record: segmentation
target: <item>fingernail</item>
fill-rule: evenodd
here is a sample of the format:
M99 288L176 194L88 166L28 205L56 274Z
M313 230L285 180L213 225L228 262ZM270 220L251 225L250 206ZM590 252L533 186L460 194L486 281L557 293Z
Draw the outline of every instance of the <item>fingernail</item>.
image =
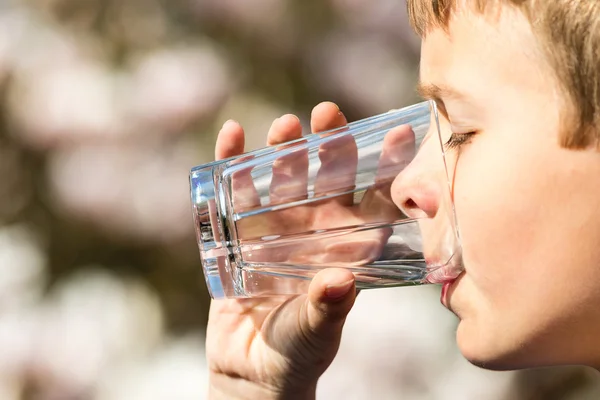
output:
M326 297L332 300L337 300L343 297L348 294L351 288L353 287L354 279L349 279L351 280L335 285L328 285L325 290Z
M222 129L224 129L229 125L233 124L237 124L236 120L230 119L228 120L223 124Z
M338 111L339 112L340 112L340 108L338 104L334 102L330 101L326 102L329 103L333 105Z
M277 119L280 120L292 118L295 122L300 122L299 118L296 115L292 114L287 114L283 116Z

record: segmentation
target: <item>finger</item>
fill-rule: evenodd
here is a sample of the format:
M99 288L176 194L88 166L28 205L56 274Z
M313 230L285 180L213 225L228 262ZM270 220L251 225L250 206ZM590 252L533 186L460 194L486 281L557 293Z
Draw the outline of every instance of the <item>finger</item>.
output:
M244 152L245 142L245 136L244 131L240 124L233 120L229 120L225 122L218 135L215 147L215 160L221 160L240 155ZM256 191L253 184L249 170L235 173L232 177L232 198L236 208L242 211L247 208L251 208L260 202ZM226 294L232 290L232 283L230 273L226 267L226 261L222 255L216 258L223 288L223 290ZM218 227L221 223L216 220L216 205L213 200L209 205L211 211L209 214L213 232L213 237L218 238L219 237Z
M290 114L286 114L273 122L269 130L267 138L267 145L270 146L284 143L301 137L302 133L302 127L300 121L297 116Z
M268 345L291 361L297 368L299 381L310 381L319 377L334 359L339 347L343 326L347 316L354 303L356 296L354 276L351 272L345 269L327 269L319 272L310 283L308 295L294 298L284 304L266 320L263 329L263 334Z
M329 195L337 193L347 193L342 195L335 197L335 201L344 206L352 206L354 201L354 196L351 191L355 189L355 184L358 161L358 151L356 143L352 136L346 135L327 142L320 146L318 155L321 163L315 182L314 189L316 197Z
M322 102L313 108L311 115L311 129L313 133L317 133L322 132L347 125L347 121L344 115L336 104L331 102Z
M252 168L245 168L232 173L231 188L232 191L231 195L234 209L238 212L245 212L253 209L261 205L259 194L254 184L252 173Z
M270 198L271 204L277 204L306 198L307 194L308 174L308 151L305 149L298 149L292 153L281 157L274 161L272 169L272 178L270 188ZM272 145L283 143L300 138L302 134L302 128L297 117L292 115L285 115L274 122L270 128L268 143Z
M216 160L220 160L242 154L244 151L245 142L244 131L240 124L232 120L228 120L221 129L218 135L215 150L215 156Z
M356 295L355 280L354 275L348 269L327 269L319 272L313 279L309 288L308 298L309 304L306 311L306 321L310 330L316 334L324 335L331 333L328 328L335 326L344 321L354 303Z
M361 202L361 215L370 215L369 222L375 222L375 220L383 218L387 221L391 221L399 218L403 215L391 199L391 186L394 180L397 176L414 158L416 150L415 145L415 136L412 128L408 125L402 125L389 131L385 137L383 143L374 185L368 190Z
M237 211L244 211L260 205L260 200L251 176L252 169L248 168L235 172L232 176L232 199L234 207ZM215 148L215 156L217 160L223 159L240 155L244 152L245 140L245 136L244 131L240 124L232 120L228 120L223 126L217 137L217 142ZM247 160L242 158L238 160L234 160L233 164Z
M358 158L358 153L354 139L349 136L340 138L322 145L319 149L319 156L321 163L314 186L315 196L320 196L340 192L350 191L354 188ZM347 125L347 120L336 104L331 102L322 102L313 109L311 117L311 128L314 133L322 132ZM348 206L353 204L353 194L348 194L335 198L340 204Z
M376 183L383 183L394 179L414 158L416 150L415 145L415 135L410 125L404 125L391 129L386 135L383 142L381 155L379 160L378 169L376 177Z
M310 285L305 313L300 315L300 321L307 329L309 339L314 338L315 342L323 341L331 346L339 343L343 326L347 316L355 302L356 295L355 276L347 269L336 268L320 271L313 279Z

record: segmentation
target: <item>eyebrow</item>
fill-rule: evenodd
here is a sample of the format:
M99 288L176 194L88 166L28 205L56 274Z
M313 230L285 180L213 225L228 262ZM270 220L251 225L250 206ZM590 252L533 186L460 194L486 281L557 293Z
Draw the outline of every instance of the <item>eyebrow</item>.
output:
M419 95L426 99L429 99L437 101L442 101L443 98L464 99L466 96L453 88L445 85L438 85L430 83L427 83L420 81L417 86L417 91Z

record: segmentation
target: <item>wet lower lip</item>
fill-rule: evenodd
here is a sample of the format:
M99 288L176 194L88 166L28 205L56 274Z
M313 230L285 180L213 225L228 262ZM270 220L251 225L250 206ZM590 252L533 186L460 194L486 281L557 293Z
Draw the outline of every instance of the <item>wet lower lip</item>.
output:
M440 302L447 308L449 307L449 291L452 285L457 280L452 280L444 283L442 287L441 296Z

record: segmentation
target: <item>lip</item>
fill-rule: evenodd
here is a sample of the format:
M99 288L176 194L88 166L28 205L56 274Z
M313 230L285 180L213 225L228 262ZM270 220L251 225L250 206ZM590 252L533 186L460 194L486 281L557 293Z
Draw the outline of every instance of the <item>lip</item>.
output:
M449 281L444 283L442 287L440 300L443 306L447 308L449 308L449 292L452 285L456 282L456 278L455 280Z
M464 268L462 266L454 265L449 263L445 265L438 266L434 263L428 262L427 265L429 266L427 275L426 280L427 283L440 284L444 284L448 282L453 282L464 272Z
M464 275L464 270L457 278L443 282L440 301L444 307L450 309L450 305L449 302L452 295L456 288L457 283L459 282Z

